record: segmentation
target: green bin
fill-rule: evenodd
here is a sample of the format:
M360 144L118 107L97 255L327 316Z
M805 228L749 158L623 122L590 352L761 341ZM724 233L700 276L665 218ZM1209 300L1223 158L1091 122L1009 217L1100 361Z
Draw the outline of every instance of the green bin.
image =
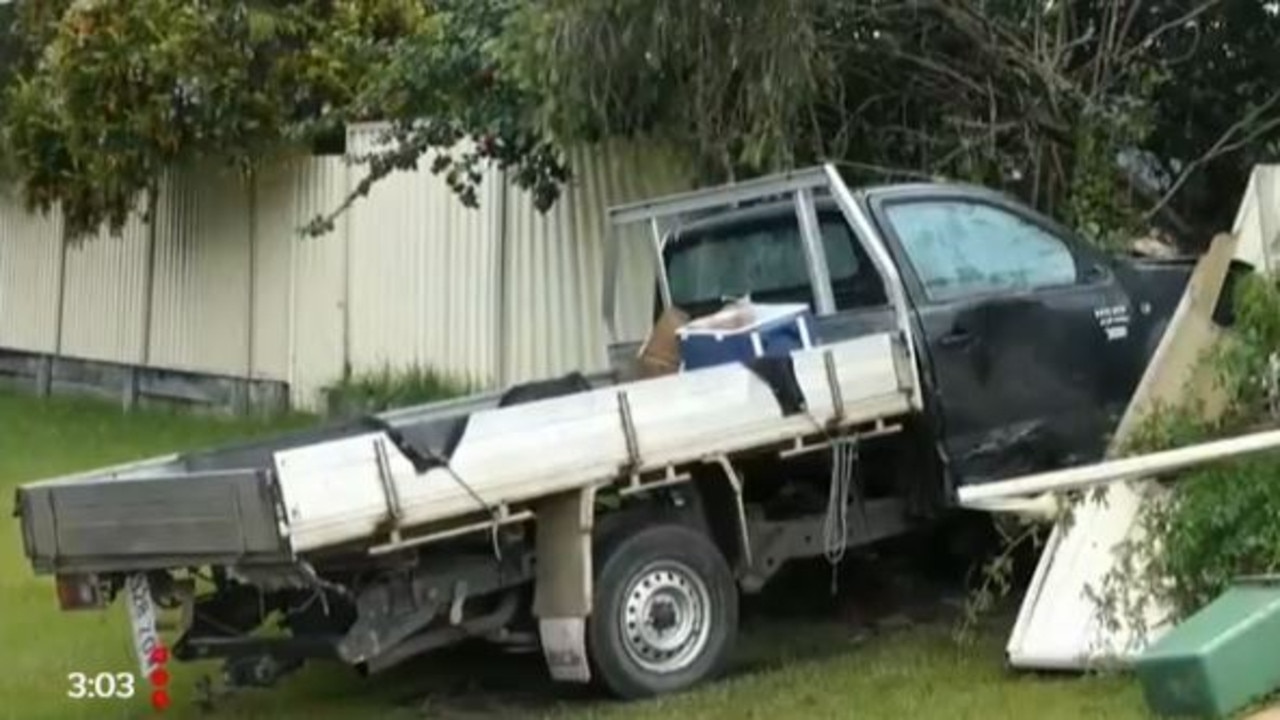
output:
M1280 576L1241 579L1222 595L1150 646L1134 663L1149 708L1158 715L1175 716L1224 717L1280 687Z

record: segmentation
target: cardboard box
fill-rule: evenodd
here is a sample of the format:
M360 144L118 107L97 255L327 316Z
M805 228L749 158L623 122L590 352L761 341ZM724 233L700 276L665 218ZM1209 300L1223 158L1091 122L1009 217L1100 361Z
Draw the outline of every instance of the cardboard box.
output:
M678 308L669 308L658 319L638 355L639 376L643 378L656 377L677 372L680 368L681 362L680 342L677 331L689 321L689 316Z

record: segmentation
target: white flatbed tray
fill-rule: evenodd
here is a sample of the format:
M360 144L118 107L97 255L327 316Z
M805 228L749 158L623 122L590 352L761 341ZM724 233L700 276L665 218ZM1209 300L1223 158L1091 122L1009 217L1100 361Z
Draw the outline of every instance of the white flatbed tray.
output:
M273 462L283 505L282 530L295 554L373 539L392 521L401 530L590 486L611 483L629 473L650 473L823 432L834 423L845 427L912 413L914 397L907 357L892 333L885 332L792 353L794 375L804 399L804 411L786 415L769 384L743 364L728 364L513 406L474 412L447 466L419 472L384 432L372 432L277 452Z

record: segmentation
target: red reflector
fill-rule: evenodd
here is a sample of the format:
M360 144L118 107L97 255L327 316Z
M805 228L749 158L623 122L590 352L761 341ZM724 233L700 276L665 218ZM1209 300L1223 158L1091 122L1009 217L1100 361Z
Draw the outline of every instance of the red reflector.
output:
M58 575L56 579L56 585L60 608L65 611L103 608L105 605L100 586L95 575L77 574L75 575Z

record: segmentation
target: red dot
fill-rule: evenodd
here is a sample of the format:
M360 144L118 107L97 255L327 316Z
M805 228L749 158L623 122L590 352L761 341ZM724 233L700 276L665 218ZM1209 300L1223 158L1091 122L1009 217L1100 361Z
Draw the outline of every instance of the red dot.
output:
M162 687L168 684L170 678L168 672L162 668L158 668L149 675L150 682L157 687Z
M158 689L153 692L151 696L151 701L154 708L159 711L166 710L170 703L170 697L166 690L162 689Z
M163 664L167 662L169 657L167 649L162 646L158 646L151 651L150 658L151 662L155 664Z

